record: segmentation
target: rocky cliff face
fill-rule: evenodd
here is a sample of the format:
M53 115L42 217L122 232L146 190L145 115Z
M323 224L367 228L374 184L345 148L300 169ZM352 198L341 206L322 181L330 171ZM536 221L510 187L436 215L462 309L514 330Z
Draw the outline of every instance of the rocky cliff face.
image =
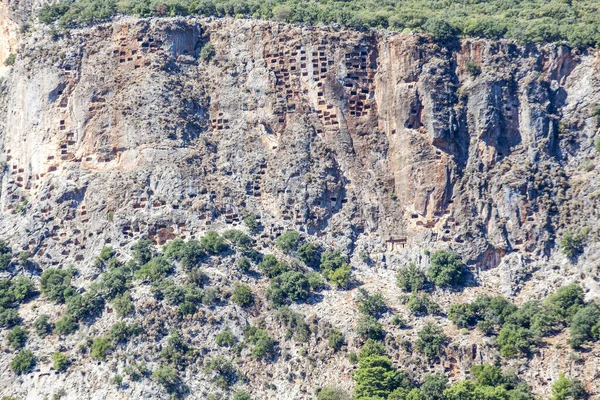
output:
M124 19L52 38L47 28L38 27L10 49L19 55L0 87L0 159L2 163L0 202L0 236L8 240L16 251L28 251L41 268L77 264L83 283L94 279L93 257L107 244L120 248L124 258L130 245L144 236L161 245L174 238L194 238L208 230L236 226L250 212L260 216L265 229L258 243L265 249L282 230L295 229L351 254L358 273L368 287L381 289L397 303L392 270L410 259L427 263L423 249L452 248L462 255L481 285L458 294L440 294L441 304L472 298L478 293L499 293L519 301L546 294L567 282L582 281L590 299L597 297L598 176L593 141L598 127L591 110L600 103L600 56L556 46L522 47L507 41L464 40L446 49L418 35L302 27L246 20L153 19ZM65 387L72 398L118 396L105 382L111 368L104 365L82 377L76 368L69 376L56 378L40 370L15 384L3 367L2 389L30 393L30 398L46 395L49 387ZM270 367L247 366L253 383L264 398L308 398L311 388L334 379L350 387L350 363L341 357L315 363L301 382L280 381L277 390L261 392L260 383L281 372L287 361L281 360ZM585 380L591 393L598 394L597 365L568 358L571 350L559 345L543 349L532 361L515 364L540 395L549 393L548 382L564 370ZM462 376L471 364L494 359L493 351L472 344L482 338L462 338L448 326L456 340L447 360L433 368ZM556 240L566 229L575 232L586 225L592 228L585 251L574 264L557 252ZM344 304L350 294L337 292L306 311L350 329ZM200 58L200 48L211 42L216 54L210 61ZM147 387L131 385L129 396L153 396ZM374 268L360 262L359 252L367 252L374 261ZM399 348L397 358L400 364L412 362ZM188 376L189 383L203 387L202 378ZM37 310L22 311L34 319ZM591 361L596 352L580 356Z

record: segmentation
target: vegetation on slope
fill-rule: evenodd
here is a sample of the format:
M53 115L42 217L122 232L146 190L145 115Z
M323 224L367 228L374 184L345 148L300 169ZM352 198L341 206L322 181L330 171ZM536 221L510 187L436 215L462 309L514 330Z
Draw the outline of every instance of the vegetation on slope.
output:
M398 269L397 286L410 294L402 295L407 310L412 312L412 328L389 304L382 292L365 290L355 278L347 256L337 249L324 249L299 232L287 231L273 242L272 254L261 254L256 250L255 229L248 228L249 234L235 228L218 234L211 230L197 240L172 240L159 249L148 239L139 240L131 248L131 258L125 262L117 256L120 252L108 246L103 248L92 264L99 274L90 285L76 287L81 277L76 268L47 268L33 280L21 276L0 280L0 305L11 370L16 374L28 374L40 363L50 363L57 373L68 371L72 366L107 362L139 348L148 364L130 360L115 371L110 381L120 391L132 382L148 379L177 396L187 393L184 376L196 375L212 385L214 398L224 391L238 400L251 398L243 368L246 363L277 363L282 361L283 341L292 341L298 356L315 361L314 343L323 343L326 351L320 353L322 363L341 358L356 364L354 399L418 400L423 399L533 399L530 387L499 365L475 366L471 372L473 379L449 384L449 377L442 374L408 374L395 366L399 348L404 348L408 357L424 367L445 359L448 346L453 340L444 327L442 309L433 299L440 293L459 293L468 282L467 270L458 254L444 250L432 252L428 270L412 263ZM496 335L497 353L505 358L530 357L544 338L569 327L571 344L576 350L600 338L600 308L595 302L585 302L582 287L571 283L540 302L532 301L518 307L502 297L480 296L471 303L451 305L447 317L466 332L475 325L487 335ZM351 289L358 317L353 320L354 332L345 331L316 316L306 317L294 305L318 303L328 291ZM585 398L582 383L560 376L553 389L554 400ZM25 324L19 316L19 307L36 298L46 306L64 310L55 317L41 313ZM54 341L57 335L66 344L45 358L31 342L41 340ZM318 399L350 399L350 394L337 387L315 388ZM224 319L213 312L223 307L256 317L242 325L234 319ZM216 282L208 274L207 267L227 265L227 279ZM108 309L114 310L118 319L99 331L96 322L103 319ZM16 272L18 263L11 252L7 252L6 271ZM207 323L215 326L203 335L189 334ZM78 338L74 334L84 327L94 327L83 330L93 334ZM358 354L349 351L354 346L360 348Z
M108 19L118 13L142 16L172 16L183 15L251 17L314 25L323 24L335 24L357 28L384 28L396 30L407 30L427 33L439 40L445 40L457 36L493 38L511 38L523 43L546 42L566 42L575 47L583 48L600 45L600 4L593 0L514 0L510 1L498 0L474 1L456 0L436 1L414 0L410 1L380 0L363 1L355 0L125 0L63 0L56 4L43 6L39 14L40 22L47 23L58 21L62 26L73 27Z

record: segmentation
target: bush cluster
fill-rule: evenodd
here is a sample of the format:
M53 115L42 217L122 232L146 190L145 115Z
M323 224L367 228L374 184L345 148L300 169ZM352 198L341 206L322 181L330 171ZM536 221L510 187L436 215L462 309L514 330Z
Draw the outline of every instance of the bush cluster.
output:
M196 15L221 17L226 16L234 17L243 16L314 25L333 24L357 28L385 28L397 30L408 30L427 33L440 41L447 41L456 36L483 37L492 39L503 38L512 38L522 43L553 42L567 42L576 47L597 46L600 42L600 34L596 28L600 23L595 2L591 0L571 1L551 0L541 4L534 0L525 0L508 3L498 0L491 0L483 2L470 2L467 8L462 1L454 0L440 4L423 0L405 2L363 2L356 0L314 0L310 1L282 0L271 2L264 0L241 0L237 1L223 0L121 0L63 0L57 3L46 5L39 11L39 20L44 23L58 22L61 26L69 27L85 25L110 18L117 13L138 15L143 17L156 16ZM203 58L210 59L211 52L204 50Z

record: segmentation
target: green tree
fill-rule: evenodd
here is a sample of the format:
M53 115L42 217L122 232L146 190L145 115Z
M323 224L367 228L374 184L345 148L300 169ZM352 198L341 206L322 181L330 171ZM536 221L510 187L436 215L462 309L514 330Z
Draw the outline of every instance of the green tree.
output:
M443 393L447 387L448 383L448 378L442 373L438 373L434 374L426 374L423 378L423 382L421 386L421 390L423 395L426 400L445 400Z
M208 361L205 368L206 372L212 374L212 380L219 388L226 389L233 385L238 380L237 372L232 363L224 357L219 355L213 358Z
M200 52L200 57L203 61L207 62L209 61L215 56L216 52L214 46L211 42L207 42L202 48Z
M544 304L555 318L561 321L570 321L573 316L584 306L584 293L582 288L576 283L573 283L562 287L554 294L548 297L544 300Z
M132 251L133 259L137 266L142 266L147 263L155 256L156 252L154 248L153 243L148 239L141 239L132 246Z
M300 236L298 232L293 230L288 230L276 238L275 243L277 247L281 249L285 253L290 253L296 250L298 246L300 240Z
M34 324L34 328L36 332L39 337L43 338L51 333L53 328L51 323L49 321L49 316L46 314L42 314L35 320Z
M570 330L570 339L569 341L572 346L576 348L588 341L596 340L600 338L600 308L597 304L592 302L584 307L580 308L573 317L569 326Z
M401 267L398 271L396 278L398 287L407 292L415 292L423 288L426 281L426 276L423 270L414 263L409 263L408 265Z
M104 360L109 351L113 348L110 340L107 338L99 337L94 339L92 343L92 347L91 356L96 359L100 360Z
M304 242L298 249L298 255L301 261L302 261L308 266L314 267L318 262L317 256L318 254L318 248L310 242Z
M73 317L69 316L64 316L55 323L55 332L60 335L67 335L76 332L78 329L78 323Z
M28 334L27 330L19 326L15 326L7 335L7 341L10 346L15 349L19 349L25 346L27 340Z
M361 313L370 315L376 317L380 316L386 309L386 306L384 298L381 292L377 292L371 295L366 289L360 288L358 291L358 299L357 297L358 308Z
M0 271L3 271L7 270L9 266L12 259L12 250L9 246L4 240L0 240Z
M317 394L317 400L352 400L351 396L345 391L341 389L334 387L324 387L319 390Z
M434 360L440 357L444 352L445 347L448 341L448 337L443 332L442 327L429 323L424 326L422 330L418 332L418 338L415 344L415 347L430 360Z
M328 341L329 347L330 347L336 352L340 350L344 343L344 338L340 330L334 329L330 329L328 333Z
M389 358L383 356L373 355L359 359L359 364L354 374L353 378L356 383L354 398L358 400L365 400L375 398L385 398L403 383L403 376L394 368Z
M364 339L368 339L381 340L384 335L383 329L380 323L372 316L363 314L358 319L356 327L356 331L359 336Z
M462 261L460 259L455 253L443 250L440 250L433 253L431 257L431 265L428 271L428 276L435 285L442 287L455 286L463 283L464 278L464 269Z
M251 352L254 357L258 359L269 360L273 358L276 353L276 344L275 340L271 338L267 331L250 326L246 326L244 329L244 336L247 342L252 345Z
M225 251L228 247L224 239L216 232L212 231L208 231L200 240L200 244L206 252L213 254L218 254Z
M31 371L36 364L36 360L33 354L30 350L23 349L14 357L10 364L11 370L18 375L26 374Z
M40 286L41 292L47 296L49 300L64 303L66 294L68 294L68 289L70 289L71 279L70 271L52 268L49 268L43 272L40 281Z
M261 227L257 217L252 214L245 217L243 221L246 226L250 232L250 233L255 234L259 232Z
M529 355L538 342L538 337L536 333L526 328L510 324L506 324L500 331L497 338L497 342L501 355L508 358L512 358Z
M169 366L161 366L155 370L152 374L152 379L165 388L169 392L173 392L177 390L180 384L181 380L178 373L173 367Z
M234 288L232 297L234 302L242 307L248 307L254 303L254 297L251 290L249 286L241 284L236 284Z
M215 336L215 342L218 346L223 347L233 347L237 342L237 338L228 327L227 329L226 329Z
M288 264L282 261L278 261L276 257L272 255L268 254L264 256L262 261L258 264L258 268L269 278L273 278L289 270Z
M583 230L582 232L575 234L569 231L566 231L561 238L559 242L559 248L563 254L570 258L575 257L583 251L583 246L587 237L588 230Z
M56 352L52 354L53 368L57 371L62 372L66 370L68 366L69 362L69 361L68 357L64 354L60 352Z
M579 381L572 379L566 378L564 374L561 373L558 379L553 383L552 388L552 396L549 400L582 400L587 398L587 394L584 387Z

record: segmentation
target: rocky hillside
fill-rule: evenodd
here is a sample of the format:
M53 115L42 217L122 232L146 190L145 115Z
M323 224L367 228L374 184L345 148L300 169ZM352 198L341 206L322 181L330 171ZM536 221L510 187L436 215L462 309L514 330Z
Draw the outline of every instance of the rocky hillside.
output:
M210 363L218 354L233 361L240 377L232 384L256 398L289 399L314 398L316 387L335 386L352 392L355 366L345 353L358 352L365 340L356 329L360 289L382 294L388 309L380 318L390 359L418 382L426 372L446 372L451 382L468 378L471 365L493 363L516 369L538 398L547 398L560 373L581 380L592 397L600 395L599 344L588 344L586 352L570 347L568 327L544 336L534 352L514 358L499 354L495 337L474 329L464 332L447 318L451 304L473 301L479 294L501 295L518 305L547 297L571 282L584 288L586 303L598 299L598 152L594 147L600 103L600 54L551 45L522 47L508 41L466 40L442 46L420 35L305 27L241 19L122 19L65 34L37 24L24 34L11 30L14 40L0 54L16 53L15 65L3 68L0 86L0 234L14 255L2 274L6 277L29 276L41 294L34 294L17 309L23 326L29 330L27 345L38 360L30 372L17 376L9 367L17 352L4 341L10 329L2 329L0 391L18 398L165 398L165 388L149 376L130 380L125 369L144 361L152 371L162 367L160 355L177 328L190 349L180 375L184 395L198 399L228 391L211 380ZM206 243L198 267L203 275L204 297L216 297L183 316L138 276L126 284L136 310L121 319L108 300L98 315L79 318L79 330L70 334L35 335L34 322L44 313L55 323L70 310L38 286L43 271L52 267L69 272L74 289L83 295L111 269L96 259L108 245L115 251L107 259L146 264L132 246L147 238L156 252L175 239L200 240L211 230L222 234L235 228L254 238L249 248L227 233L229 250L211 249ZM325 251L339 250L352 267L353 283L313 288L310 297L287 303L310 327L307 341L294 340L272 299L272 280L258 264L270 253L294 268L309 271L293 249L274 242L285 231L299 231L301 240ZM450 250L459 255L470 278L462 289L429 288L429 296L440 305L439 313L411 313L394 278L397 270L412 262L427 270L435 250ZM92 357L93 338L103 337L122 319L141 326L144 334L113 346L105 357ZM442 356L431 362L412 345L428 321L443 327L449 341ZM267 361L252 357L252 334L242 333L246 324L264 328L278 344L276 356ZM227 328L247 346L235 351L215 345L215 335ZM230 297L241 282L254 292L254 305L245 308ZM169 279L179 284L195 280L175 255ZM56 352L66 353L71 361L65 372L54 371L51 355ZM344 336L343 350L333 351L327 338L332 326ZM235 267L244 254L251 262L251 274L237 271ZM242 223L249 216L256 216L259 228ZM125 376L123 385L110 383L116 374ZM407 327L398 326L398 315L407 321Z

